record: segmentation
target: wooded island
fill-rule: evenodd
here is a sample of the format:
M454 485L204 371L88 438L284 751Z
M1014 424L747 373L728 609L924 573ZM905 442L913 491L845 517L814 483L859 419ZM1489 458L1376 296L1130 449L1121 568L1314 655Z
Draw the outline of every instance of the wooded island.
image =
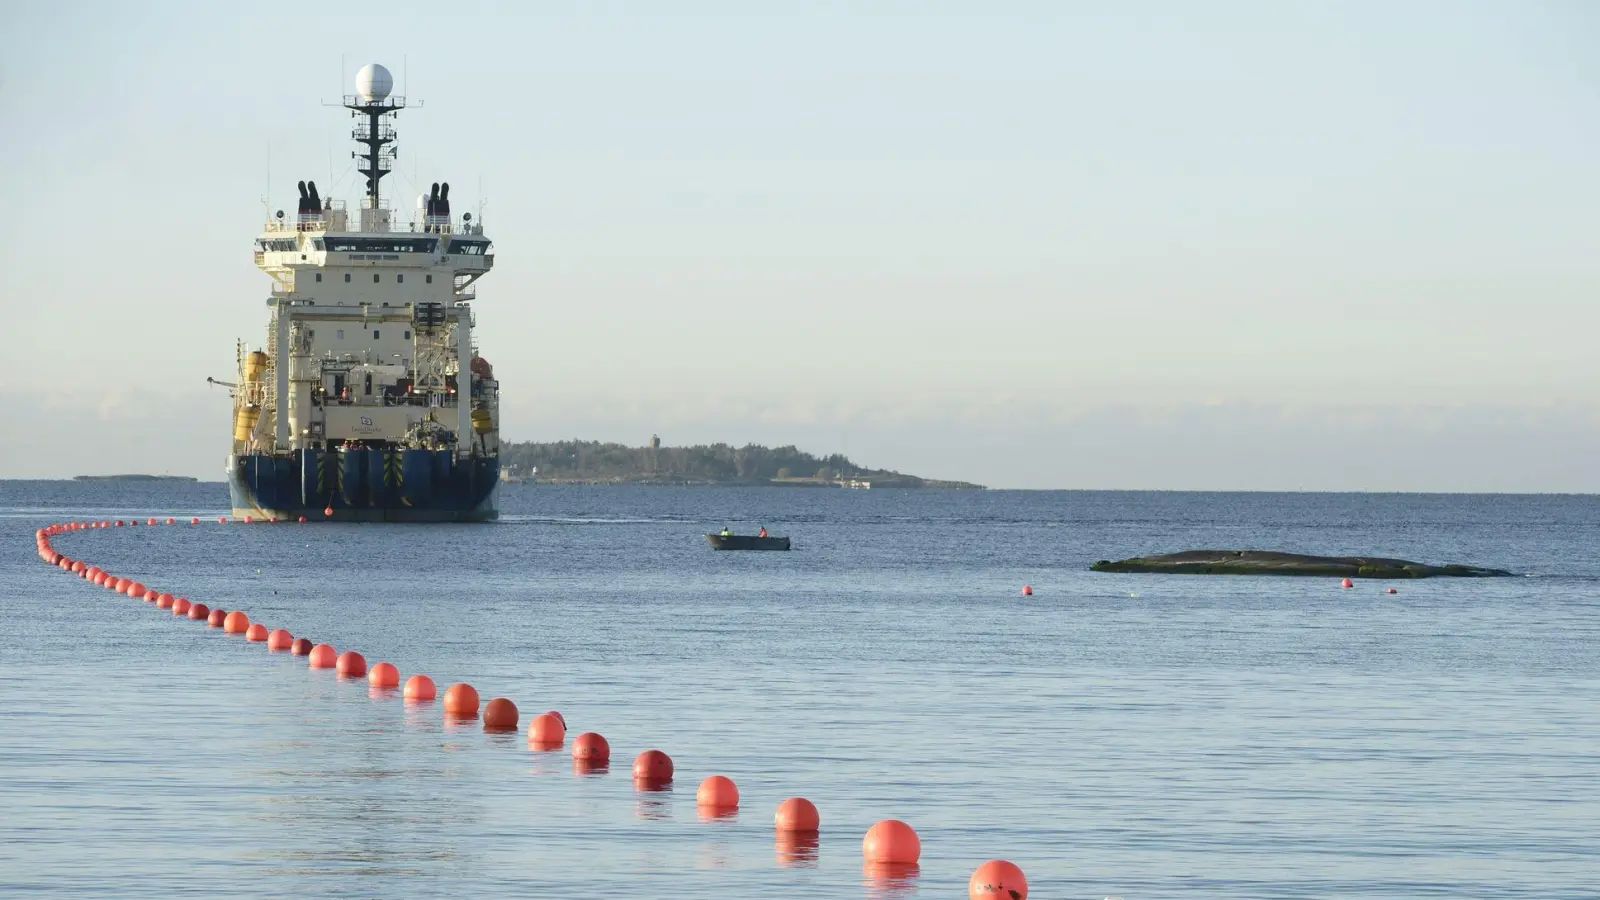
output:
M512 480L533 475L539 483L607 483L727 485L777 485L831 487L983 489L981 485L964 482L929 479L890 470L867 468L838 453L819 457L790 446L771 448L754 444L737 447L723 443L682 447L663 447L657 439L642 448L594 441L571 440L552 442L505 442L500 449L501 466Z

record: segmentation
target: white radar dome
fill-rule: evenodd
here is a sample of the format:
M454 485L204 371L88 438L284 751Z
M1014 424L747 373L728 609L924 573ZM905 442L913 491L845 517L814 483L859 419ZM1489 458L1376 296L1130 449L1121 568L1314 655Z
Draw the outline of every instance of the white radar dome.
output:
M393 87L393 78L388 69L378 63L369 63L359 70L356 77L356 90L361 99L369 103L382 101L390 95Z

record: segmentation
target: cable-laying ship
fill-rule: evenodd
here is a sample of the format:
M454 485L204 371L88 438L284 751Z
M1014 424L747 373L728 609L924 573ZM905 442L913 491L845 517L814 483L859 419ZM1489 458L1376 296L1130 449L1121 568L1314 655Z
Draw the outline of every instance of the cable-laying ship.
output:
M423 522L488 520L496 517L496 490L499 483L498 386L489 363L475 353L472 336L474 285L494 264L490 241L469 213L451 216L448 184L434 184L419 202L417 219L400 229L378 187L396 159L394 117L407 106L404 97L392 96L393 76L381 65L369 64L357 74L356 93L342 100L356 120L357 169L367 180L355 223L342 202L321 197L314 182L301 182L298 214L290 220L279 209L256 240L254 263L273 279L265 346L256 350L239 344L232 451L227 466L234 515L285 519L331 515L341 520Z

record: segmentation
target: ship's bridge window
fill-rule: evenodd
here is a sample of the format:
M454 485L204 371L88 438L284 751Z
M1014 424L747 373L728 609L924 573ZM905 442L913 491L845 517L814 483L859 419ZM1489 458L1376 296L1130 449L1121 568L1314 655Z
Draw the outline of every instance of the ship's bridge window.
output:
M326 241L326 249L333 252L378 253L433 253L437 246L439 238L403 237L381 238L361 237L328 237Z
M264 252L290 252L298 249L297 240L292 238L284 238L280 239L257 239L257 247Z
M490 242L486 240L473 240L453 239L450 244L448 252L453 254L476 255L486 255L490 246Z

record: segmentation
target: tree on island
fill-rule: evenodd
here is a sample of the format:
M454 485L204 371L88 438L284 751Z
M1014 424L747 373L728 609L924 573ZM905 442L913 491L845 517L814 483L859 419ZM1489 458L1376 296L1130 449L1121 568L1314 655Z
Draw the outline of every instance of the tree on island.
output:
M501 463L523 473L537 469L540 480L613 482L648 481L683 483L765 484L770 482L827 484L839 479L870 481L876 487L980 487L960 482L937 482L888 470L874 470L859 465L840 453L818 458L791 445L774 448L751 444L736 448L725 443L684 447L630 447L616 443L572 440L552 442L508 442L501 444ZM795 478L793 472L815 472L812 478Z

